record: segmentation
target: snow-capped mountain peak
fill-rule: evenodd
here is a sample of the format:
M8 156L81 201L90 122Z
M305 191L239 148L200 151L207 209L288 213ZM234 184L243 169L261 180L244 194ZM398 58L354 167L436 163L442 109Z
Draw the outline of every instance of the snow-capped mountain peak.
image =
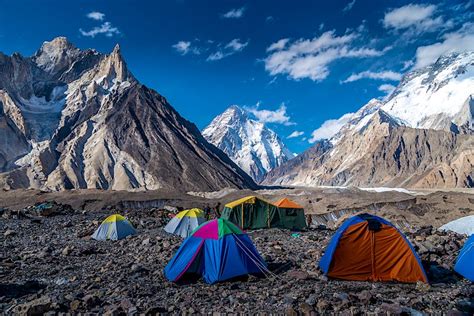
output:
M405 123L408 127L443 130L452 130L453 124L459 127L472 122L472 116L458 117L474 93L474 52L465 52L463 53L454 53L441 57L433 64L424 68L411 72L404 76L399 85L381 108L390 115Z
M389 115L398 125L414 128L440 130L456 132L467 132L474 129L473 123L474 105L474 52L466 52L462 53L452 53L441 57L433 64L417 70L412 71L404 75L399 85L386 100L372 99L355 113L351 114L351 118L330 141L334 144L349 132L358 132L367 124L375 113L379 111L384 111L385 115Z
M235 105L233 105L215 118L202 132L203 136L211 143L226 153L232 160L257 181L260 181L267 172L290 159L293 155L274 131L270 129L262 123L251 118L251 114L244 109Z
M298 157L269 172L262 183L274 185L292 185L305 186L309 185L419 187L474 187L474 128L473 124L474 104L474 51L450 54L439 58L435 63L424 68L407 73L393 93L384 100L373 99L355 113L345 114L350 118L337 134L324 144L318 143Z

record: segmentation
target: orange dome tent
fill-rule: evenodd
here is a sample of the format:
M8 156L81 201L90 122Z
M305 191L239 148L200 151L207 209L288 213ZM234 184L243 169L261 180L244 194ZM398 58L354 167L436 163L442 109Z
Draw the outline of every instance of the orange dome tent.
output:
M401 232L385 219L369 214L359 214L345 221L332 238L319 264L320 267L327 276L338 279L361 281L395 281L411 283L419 281L428 282L426 275L419 258L411 244Z

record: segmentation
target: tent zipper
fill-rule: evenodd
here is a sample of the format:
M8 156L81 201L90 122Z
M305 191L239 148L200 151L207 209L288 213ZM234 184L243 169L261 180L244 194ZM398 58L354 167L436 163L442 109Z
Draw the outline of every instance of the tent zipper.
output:
M371 263L372 281L376 281L375 264L375 232L373 231L371 231Z

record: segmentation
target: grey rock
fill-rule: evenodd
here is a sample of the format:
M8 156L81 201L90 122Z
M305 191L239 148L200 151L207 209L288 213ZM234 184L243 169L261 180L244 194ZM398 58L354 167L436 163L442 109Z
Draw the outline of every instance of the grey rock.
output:
M16 232L14 230L8 229L4 232L3 236L4 235L6 237L10 237L16 235Z
M313 294L311 294L305 301L308 305L313 306L316 304L316 300L317 300L316 296Z

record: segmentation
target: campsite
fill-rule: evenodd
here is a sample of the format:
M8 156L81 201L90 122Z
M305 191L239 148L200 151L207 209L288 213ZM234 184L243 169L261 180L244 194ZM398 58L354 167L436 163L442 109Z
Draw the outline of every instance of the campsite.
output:
M326 1L118 0L114 1L0 0L0 316L81 315L291 315L474 315L474 0L346 0Z
M442 216L433 205L423 216L419 213L424 207L422 195L417 209L406 209L404 218L419 218L407 227L399 214L387 214L387 205L393 205L383 193L343 192L346 196L350 195L355 203L364 204L363 196L377 202L380 210L366 209L382 217L381 227L397 240L408 239L411 259L421 269L413 280L396 281L346 280L327 275L320 265L340 227L369 223L338 210L320 217L315 215L312 226L305 229L287 229L264 213L265 223L273 223L276 227L240 230L238 218L235 224L223 219L200 223L200 229L193 229L189 238L212 244L212 250L222 240L242 235L249 242L245 248L255 247L255 253L266 265L265 273L250 274L224 280L207 278L213 271L198 275L187 274L178 282L171 276L181 274L179 269L167 274L167 266L184 243L179 231L168 233L164 229L180 213L186 225L203 214L197 210L179 212L178 204L203 208L221 203L222 210L241 204L232 202L244 198L248 201L270 201L274 207L281 198L290 196L290 201L306 206L306 216L313 212L302 198L283 190L272 196L265 191L255 192L260 198L247 198L249 192L233 192L204 200L190 196L184 200L164 199L166 195L155 193L167 204L159 207L144 207L148 201L143 200L140 207L120 207L125 201L94 210L81 208L80 204L95 194L106 198L104 194L91 192L89 196L73 195L73 207L60 202L32 203L37 206L19 207L23 203L28 203L31 198L2 200L3 206L1 222L4 233L0 237L3 246L0 261L2 283L0 289L0 307L8 313L42 313L48 311L80 313L85 312L117 314L198 313L216 312L229 313L247 313L257 310L264 312L278 312L294 315L301 313L333 314L348 311L354 314L366 312L399 314L420 312L429 314L444 311L471 313L474 287L470 281L454 271L456 260L467 239L466 235L439 230L431 225L430 218L437 217L439 221L447 222L452 219L449 214ZM101 227L113 223L120 235L129 226L122 226L124 221L128 221L135 231L128 231L128 236L114 240L98 241L93 236ZM318 202L334 204L334 199L342 194L339 190L318 190L305 197L314 202L319 195L325 195L327 200ZM469 194L444 192L445 206L469 198ZM228 264L235 271L235 260L242 254L230 256ZM38 201L43 201L53 196L47 193L35 195ZM190 256L196 260L196 247L191 239ZM244 263L249 272L258 272L260 265L254 261L254 270ZM324 225L319 223L320 219L334 217ZM184 263L189 272L197 265ZM237 240L232 251L242 250ZM396 204L402 209L402 198ZM252 206L244 205L244 212ZM260 223L259 216L253 223Z

